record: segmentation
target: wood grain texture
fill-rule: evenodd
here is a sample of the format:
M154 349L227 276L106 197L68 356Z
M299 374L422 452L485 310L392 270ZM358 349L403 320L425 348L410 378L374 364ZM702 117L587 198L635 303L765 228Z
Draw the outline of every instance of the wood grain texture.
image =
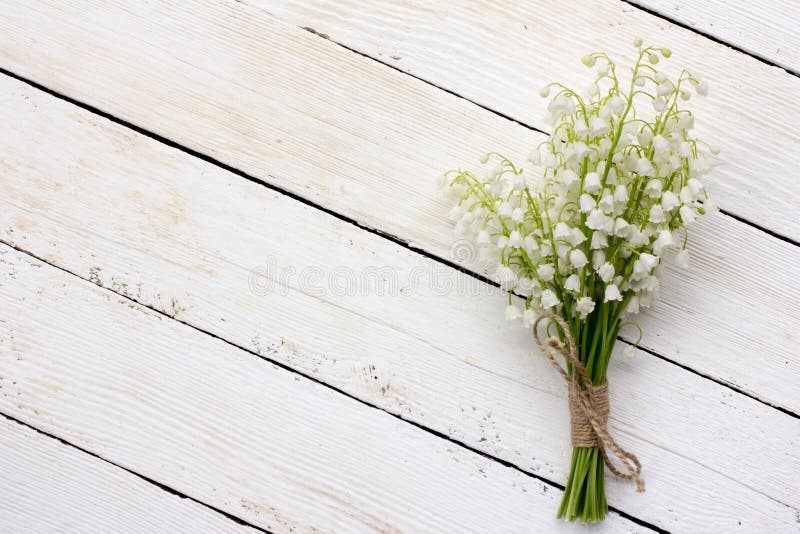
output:
M797 24L800 20L797 3L790 0L731 1L713 0L705 0L701 2L684 0L634 0L629 3L646 8L690 27L797 73L800 72L800 35L797 31Z
M243 526L193 501L171 494L121 469L10 420L0 416L0 522L4 533L68 533L105 534L110 532L187 533L205 532L232 533L258 533L256 529Z
M378 228L442 257L447 257L455 236L444 216L448 207L434 183L439 172L495 147L507 147L512 155L521 157L542 136L301 30L284 25L261 10L243 5L206 4L190 13L181 6L158 2L159 17L147 16L145 4L123 8L112 2L79 3L96 7L89 18L73 4L36 4L44 13L20 6L13 10L0 37L9 41L0 56L57 88L208 153L370 227ZM682 364L743 389L764 400L800 413L800 398L795 394L800 372L793 331L800 320L793 276L800 252L795 248L727 218L701 221L691 232L697 270L669 275L662 305L641 320L648 331L644 346ZM42 30L34 42L23 38L29 25ZM790 192L773 190L763 198L792 199ZM67 39L71 53L52 56L48 51L62 48ZM213 51L202 50L193 44L200 35ZM752 183L765 184L779 174L771 172ZM65 32L65 20L72 20L79 30ZM68 70L54 67L62 61L75 62ZM781 157L794 157L798 152L787 147ZM751 202L760 196L746 195Z
M565 524L554 518L560 490L431 434L191 328L2 245L0 259L2 311L0 365L5 396L0 397L2 411L249 522L275 532L528 532L533 525L549 532L576 532L582 525ZM612 513L599 532L646 532L641 527Z
M673 49L673 59L658 65L674 76L684 67L710 81L711 95L688 103L696 113L697 134L723 148L724 163L708 181L709 189L722 208L793 239L800 240L800 221L794 201L800 197L800 186L794 176L800 164L800 153L794 148L800 144L800 108L789 104L800 96L800 79L617 0L589 0L514 2L497 3L489 0L463 0L435 3L382 0L365 3L355 0L248 0L299 26L310 27L328 38L525 123L546 131L550 129L543 121L547 101L538 96L539 88L555 80L579 89L588 84L587 71L579 59L585 54L602 49L629 66L634 60L633 38L640 36L655 44ZM515 149L515 144L492 145L495 150Z
M568 464L567 418L564 386L543 358L534 356L529 332L502 320L503 297L492 288L396 244L16 82L5 79L0 120L24 126L0 138L4 158L0 218L3 240L96 283L341 389L361 399L549 479L563 482ZM649 492L637 496L625 483L609 482L611 504L672 531L701 532L712 528L793 531L799 502L794 474L800 467L792 451L800 439L800 421L642 352L633 364L612 364L612 426L645 463ZM267 424L230 415L229 427L248 433ZM271 266L272 291L250 276L253 268ZM371 269L398 281L393 290L363 277ZM181 361L214 379L218 363ZM271 387L260 374L245 386L237 382L233 389ZM82 432L84 421L66 418L63 431ZM153 433L172 423L152 414ZM156 334L132 330L129 343ZM182 407L185 389L169 387ZM327 415L330 410L322 399L313 409ZM61 315L41 320L42 324L60 324ZM720 272L732 287L733 270ZM75 311L76 320L87 322L86 311ZM30 373L59 374L34 366ZM408 469L426 472L423 460ZM352 287L339 285L352 272ZM300 277L316 268L320 277ZM244 399L248 411L256 400ZM280 281L293 268L295 275ZM111 372L104 367L95 376Z

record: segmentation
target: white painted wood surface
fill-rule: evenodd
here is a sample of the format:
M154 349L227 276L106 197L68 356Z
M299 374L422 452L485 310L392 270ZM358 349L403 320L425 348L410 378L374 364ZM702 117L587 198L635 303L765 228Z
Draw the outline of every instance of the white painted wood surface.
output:
M790 70L796 73L800 73L800 34L797 27L800 22L800 6L796 1L776 0L747 1L743 0L706 0L702 1L682 0L633 0L629 3L647 8L668 18L686 25Z
M697 134L724 149L724 163L708 184L721 208L800 241L800 220L794 202L800 195L800 186L794 176L800 160L796 147L800 144L800 107L789 104L800 96L800 78L720 45L617 0L579 0L511 2L499 6L491 0L456 0L445 2L414 2L331 0L249 0L297 26L311 28L337 42L541 130L550 130L543 120L547 102L537 94L543 85L557 81L579 89L587 85L587 70L579 61L584 54L602 49L629 66L635 53L633 41L637 35L656 45L668 46L673 52L672 60L660 62L666 73L676 74L684 67L711 82L710 97L693 99L690 106L696 113ZM492 122L479 127L484 142L491 143ZM515 145L489 145L492 150Z
M40 4L35 11L17 5L5 23L0 58L43 83L221 160L369 226L378 228L444 258L453 242L452 228L443 216L446 206L434 183L443 169L476 160L479 154L499 146L521 159L541 135L294 27L275 21L266 11L237 3L213 3L187 14L184 3L159 5L159 17L148 17L145 5L133 8L102 0L87 18L80 5ZM798 258L797 248L735 221L720 218L699 224L691 237L699 271L690 271L686 285L668 280L664 303L642 320L648 333L643 346L702 373L734 385L770 403L800 412L800 398L795 392L800 376L793 332L800 319L793 270ZM798 132L788 126L772 131L768 151L777 146L773 161L735 171L749 180L749 190L737 190L734 199L756 206L764 216L781 212L772 203L785 203L790 211L780 219L793 225L799 220L791 198L798 198L793 172L777 169L774 161L796 168ZM565 64L557 68L548 61L538 66L559 77L573 70L565 59L578 45L569 42L564 50L547 52ZM724 52L680 27L669 34L685 47L709 44L710 57ZM800 85L793 77L774 77L756 63L754 72L788 94ZM726 61L747 74L753 60L735 55ZM731 136L761 131L745 123L728 128ZM524 97L528 89L511 87L491 94ZM796 108L774 113L777 121L790 120ZM731 155L735 159L756 146L749 141ZM731 105L743 96L729 92L719 98ZM201 39L215 44L212 53L193 44ZM598 6L596 16L614 18L616 12ZM64 20L74 20L80 32L65 30ZM392 16L378 24L390 35ZM463 67L469 72L490 67L478 63ZM721 111L711 107L706 114L716 120ZM355 9L346 19L356 21L361 10ZM71 54L53 55L68 44ZM34 30L48 37L30 40ZM723 184L730 178L721 172L716 177ZM447 73L445 66L436 63L437 72ZM696 320L709 326L698 332ZM770 180L780 180L781 187L771 187ZM421 21L414 33L424 35ZM627 41L613 45L632 49ZM453 16L467 16L454 7ZM138 16L129 9L145 10Z
M714 82L711 97L695 100L698 133L726 150L725 162L710 187L720 205L732 213L800 241L800 221L792 200L800 195L799 183L792 178L799 164L800 108L786 104L800 96L800 79L619 1L593 1L589 10L580 2L524 4L496 10L492 4L472 1L405 5L388 2L325 2L309 3L256 0L256 6L234 0L198 3L189 11L184 1L133 5L119 0L31 3L5 0L7 16L1 22L0 58L8 68L222 160L362 220L367 207L353 201L348 209L330 198L340 185L381 189L380 179L365 181L359 170L378 150L387 157L403 145L412 150L399 155L426 163L438 172L500 146L521 160L536 140L520 128L516 144L498 145L497 134L514 127L425 85L300 34L305 32L275 23L272 12L299 26L307 26L397 67L542 130L545 102L537 95L541 85L556 80L581 87L587 80L579 59L587 51L602 49L625 61L632 59L634 35L668 43L675 53L664 69L669 72L685 67ZM331 189L310 191L285 171L299 167ZM375 144L369 153L353 153L350 142L353 136L364 136ZM287 122L305 125L307 136L293 140L279 127ZM458 132L464 109L482 118L467 132ZM455 121L450 132L427 129L436 117ZM370 121L377 132L340 119L344 113ZM320 173L318 158L336 166L344 175ZM442 140L461 140L456 152L442 150ZM404 125L413 126L416 138L403 139ZM383 160L384 169L403 169L393 159ZM405 204L412 210L418 197L412 189ZM389 221L396 224L412 214L398 213ZM196 46L197 42L215 43L212 51ZM281 106L288 94L296 106ZM283 160L282 168L268 165L274 159ZM409 103L419 104L414 113L406 109Z
M542 136L468 100L539 128L542 108L535 91L543 80L576 78L583 49L627 50L634 34L670 45L679 64L690 63L712 81L713 96L697 106L706 134L728 149L715 192L726 210L797 240L797 108L784 105L799 94L797 77L616 1L514 5L317 2L273 0L133 3L108 0L29 3L1 0L0 67L140 126L301 197L294 199L0 74L0 157L0 318L0 412L192 498L190 502L49 437L0 418L1 476L25 484L21 492L4 483L0 524L30 526L32 530L142 530L165 514L164 531L244 529L203 503L274 532L572 531L587 528L553 519L569 461L565 387L533 349L530 334L502 320L503 299L493 287L307 203L302 198L444 259L453 240L434 181L439 172L501 146L518 159ZM642 522L673 532L797 532L800 528L800 431L797 350L800 247L722 214L700 222L692 236L693 268L666 272L664 301L641 320L647 349L632 362L612 363L612 429L643 460L649 490L641 496L615 479L607 484L611 505ZM645 532L650 530L613 513L599 531ZM296 273L267 293L252 269L277 276ZM576 8L570 40L555 31ZM374 286L382 278L395 279L401 290ZM34 518L35 510L54 500L57 504Z
M51 263L226 340L294 368L368 402L554 482L563 482L569 464L564 386L543 358L534 356L529 333L502 320L503 300L493 288L350 224L156 142L8 78L2 82L0 121L26 125L12 134L0 136L0 151L6 154L2 195L0 227L6 229L2 239ZM673 531L700 532L712 525L792 531L800 504L794 472L800 471L793 444L800 442L800 421L640 351L637 361L613 365L613 424L648 467L648 493L637 496L627 485L609 481L611 504L635 516ZM276 274L312 265L326 278L337 269L355 275L352 293L338 295L331 286L302 284L298 275L266 295L251 287L250 269L270 265ZM415 290L380 296L360 279L370 268L390 266L404 285L416 272L423 274ZM443 280L472 292L439 291L424 277L436 269Z
M552 515L562 492L520 472L465 449L221 341L0 244L0 269L4 282L0 297L5 316L0 332L4 345L0 366L7 396L0 397L0 410L44 430L272 532L523 532L535 524L548 531L579 531L581 525L565 525ZM599 532L645 532L637 525L612 513Z
M119 468L0 416L0 524L4 533L37 533L58 532L81 533L136 532L193 533L202 532L257 533L257 530L241 525L202 505L172 494ZM15 389L0 382L6 391Z

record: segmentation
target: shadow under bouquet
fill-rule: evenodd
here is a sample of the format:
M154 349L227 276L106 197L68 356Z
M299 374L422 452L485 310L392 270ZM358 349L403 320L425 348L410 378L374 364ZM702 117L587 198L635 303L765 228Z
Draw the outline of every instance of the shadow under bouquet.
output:
M708 85L685 70L672 79L655 66L672 54L668 48L645 47L639 38L635 42L638 58L630 71L618 76L616 64L603 52L591 53L581 61L594 71L593 81L580 93L554 82L539 93L549 100L547 121L554 129L529 157L534 172L526 171L495 151L481 157L482 171L475 173L459 169L443 174L455 204L450 213L457 233L475 240L483 260L494 269L493 276L508 293L507 320L521 320L526 327L532 327L537 344L568 384L573 452L571 466L558 516L569 520L602 521L608 510L604 489L605 465L615 475L634 481L639 492L645 489L637 456L623 449L608 432L607 368L620 330L629 324L638 329L639 341L625 349L631 353L641 339L641 329L628 318L651 304L659 292L659 270L667 254L678 266L688 265L687 228L698 216L714 209L701 179L713 167L718 150L693 136L693 114L680 106L694 94L706 95ZM548 340L540 339L538 325L542 326Z

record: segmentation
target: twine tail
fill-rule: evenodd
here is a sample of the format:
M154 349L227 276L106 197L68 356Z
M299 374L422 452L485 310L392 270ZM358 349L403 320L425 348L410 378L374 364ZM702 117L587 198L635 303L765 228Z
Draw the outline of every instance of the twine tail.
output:
M568 325L560 315L549 313L538 316L533 325L534 337L541 351L568 384L571 422L571 438L574 447L596 447L600 449L605 464L615 476L635 482L637 492L643 492L645 488L644 481L641 477L641 465L636 455L622 448L613 438L608 431L607 422L609 412L608 391L608 384L594 385L579 358L576 346ZM557 323L564 333L566 344L561 343L556 337L547 338L546 345L538 335L537 325L544 319L550 319ZM553 353L561 355L567 365L572 366L572 377L557 360ZM610 458L615 456L623 467L619 469Z

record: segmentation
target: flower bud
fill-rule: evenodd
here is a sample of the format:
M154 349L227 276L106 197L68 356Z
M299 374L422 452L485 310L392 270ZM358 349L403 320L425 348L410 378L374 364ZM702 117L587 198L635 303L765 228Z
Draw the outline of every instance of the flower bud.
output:
M689 252L685 249L679 251L675 256L675 261L676 265L683 268L687 268L689 265Z
M539 92L540 97L545 98L549 97L550 87L551 86L547 85L543 87L542 87Z

